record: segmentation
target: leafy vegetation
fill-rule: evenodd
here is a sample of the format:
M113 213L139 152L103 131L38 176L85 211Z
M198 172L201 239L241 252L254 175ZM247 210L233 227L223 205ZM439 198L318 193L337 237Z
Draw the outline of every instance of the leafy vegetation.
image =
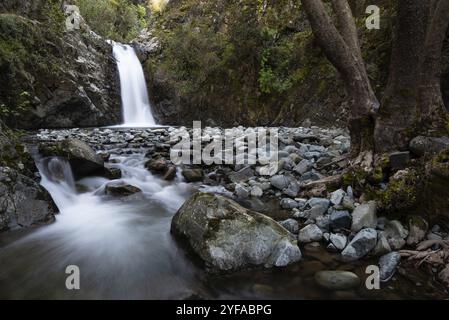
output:
M145 6L139 4L135 5L129 0L76 0L75 3L80 9L81 14L93 30L102 36L120 42L128 42L137 36L140 30L146 27L147 23L147 10Z

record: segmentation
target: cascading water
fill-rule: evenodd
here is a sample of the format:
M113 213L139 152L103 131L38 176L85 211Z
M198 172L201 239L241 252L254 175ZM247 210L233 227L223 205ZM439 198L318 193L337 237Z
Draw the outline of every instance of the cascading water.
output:
M121 91L122 109L123 107L124 126L131 127L148 127L156 125L152 112L147 90L142 66L134 50L131 46L116 43L113 48L113 53L116 60L120 77Z

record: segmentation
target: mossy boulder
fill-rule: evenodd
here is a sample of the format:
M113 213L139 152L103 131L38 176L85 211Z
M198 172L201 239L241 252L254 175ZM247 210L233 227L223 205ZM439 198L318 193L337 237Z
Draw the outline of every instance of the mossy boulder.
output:
M198 193L193 196L181 207L172 220L171 231L175 236L186 241L193 250L205 263L210 270L217 271L233 271L245 268L259 266L271 267L275 266L280 267L296 262L301 258L301 252L292 234L279 224L270 218L259 213L245 209L235 202L223 196L205 193Z

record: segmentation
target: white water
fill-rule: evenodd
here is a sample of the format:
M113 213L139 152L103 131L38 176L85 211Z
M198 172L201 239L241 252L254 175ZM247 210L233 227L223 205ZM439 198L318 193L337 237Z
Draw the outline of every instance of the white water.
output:
M156 125L152 112L147 90L142 66L132 46L116 43L113 48L113 53L116 60L120 76L121 96L124 122L122 126L129 127L150 127Z

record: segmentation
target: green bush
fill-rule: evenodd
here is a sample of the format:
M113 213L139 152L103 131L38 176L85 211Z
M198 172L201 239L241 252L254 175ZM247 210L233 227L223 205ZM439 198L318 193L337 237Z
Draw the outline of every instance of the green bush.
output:
M135 5L129 0L76 0L76 4L80 9L81 14L92 29L93 30L102 36L120 42L128 42L137 36L140 30L146 27L146 8L141 5Z

